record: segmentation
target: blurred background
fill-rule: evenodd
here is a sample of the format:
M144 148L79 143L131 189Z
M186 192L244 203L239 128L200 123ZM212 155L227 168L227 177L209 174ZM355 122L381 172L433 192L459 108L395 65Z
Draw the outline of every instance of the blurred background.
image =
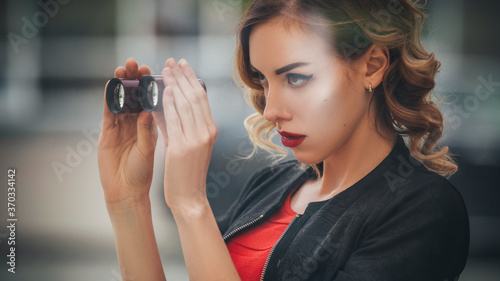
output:
M173 57L178 60L184 57L207 84L210 105L219 133L214 149L207 182L207 190L215 215L222 214L236 196L248 176L257 168L268 163L263 154L248 161L233 160L252 149L242 122L252 112L232 78L235 43L234 30L242 11L243 0L109 0L47 0L36 1L0 0L0 6L0 187L0 280L120 280L112 229L105 206L97 169L97 145L102 117L104 84L113 76L114 69L131 57L151 67L153 74L160 74L166 59ZM427 7L430 17L424 28L423 45L443 63L437 81L436 94L447 103L441 106L448 120L443 144L449 145L459 163L460 171L450 179L464 196L470 215L471 229L470 258L460 280L500 280L500 131L500 21L498 17L500 2L491 0L430 0ZM176 227L163 199L162 186L162 150L158 148L151 194L156 235L168 280L188 280ZM16 274L7 273L7 171L10 167L16 170Z

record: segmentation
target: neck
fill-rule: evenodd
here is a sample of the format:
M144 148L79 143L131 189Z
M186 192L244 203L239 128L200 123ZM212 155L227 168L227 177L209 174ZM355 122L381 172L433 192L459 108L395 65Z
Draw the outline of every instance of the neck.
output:
M348 188L364 177L378 165L391 151L396 141L396 134L388 129L381 130L380 135L376 130L369 122L364 122L365 126L359 127L345 144L333 154L323 161L323 176L318 180L321 185L318 196L323 197L332 197L337 194ZM382 124L378 128L385 128Z

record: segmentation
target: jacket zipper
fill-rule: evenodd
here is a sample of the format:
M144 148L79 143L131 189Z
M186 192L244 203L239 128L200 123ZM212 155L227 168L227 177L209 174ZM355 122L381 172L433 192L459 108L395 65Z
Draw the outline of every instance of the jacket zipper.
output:
M247 223L235 229L225 236L224 235L223 239L225 242L227 239L235 234L240 231L250 226L258 221L264 217L264 215L261 215L255 219L254 220Z
M297 219L300 215L301 214L297 214L291 221L279 238L271 250L266 260L263 270L260 280L261 281L263 281L268 264L273 253L277 245L280 241L284 235L290 227L296 218Z

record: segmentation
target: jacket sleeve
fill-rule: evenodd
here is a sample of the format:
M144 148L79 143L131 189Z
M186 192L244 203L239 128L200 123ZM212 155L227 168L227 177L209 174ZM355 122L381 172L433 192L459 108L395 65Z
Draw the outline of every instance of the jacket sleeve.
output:
M411 193L390 203L377 217L346 262L342 270L334 277L333 281L354 281L369 280L392 281L401 280L412 281L445 281L458 280L460 274L465 266L469 248L469 221L465 205L462 198L458 192L447 180L440 186L434 186L427 188L423 195L416 195Z

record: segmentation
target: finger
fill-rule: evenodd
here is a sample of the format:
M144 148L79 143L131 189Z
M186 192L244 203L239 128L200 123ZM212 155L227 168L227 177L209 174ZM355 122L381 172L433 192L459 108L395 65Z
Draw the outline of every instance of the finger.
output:
M126 78L129 79L138 79L139 77L138 65L136 61L134 59L130 58L126 61L125 67L127 75Z
M154 137L153 117L151 113L146 111L141 111L137 119L137 144L140 150L148 156L154 153L156 140L152 138Z
M155 122L159 128L161 132L165 142L165 146L168 139L165 119L164 112L163 110L159 111L156 111L156 110L152 112L153 117Z
M138 69L139 77L139 78L146 75L151 75L151 71L149 67L145 65L143 65Z
M176 64L174 59L172 58L168 58L170 59L167 59L165 63L165 67L172 67Z
M153 120L151 125L152 127L152 135L154 142L155 147L156 147L156 143L158 138L158 126L153 116Z
M177 81L174 76L173 72L180 71L175 63L174 69L167 67L163 70L162 75L163 73L164 84L170 86L172 89L174 100L174 104L179 118L182 125L182 130L186 138L189 139L193 138L196 134L196 124L193 115L191 105L182 92L179 88ZM166 120L167 130L169 125L168 120Z
M187 61L183 59L178 63L186 79L194 90L194 95L190 98L192 99L191 103L193 106L193 112L195 116L197 124L205 124L213 123L212 117L208 101L207 94L199 82L197 78L195 73L187 62ZM203 120L205 122L200 122Z
M186 79L197 92L202 92L206 94L206 91L198 80L194 71L189 64L185 59L181 59L178 64L184 75Z
M185 140L180 120L175 106L174 99L173 90L170 85L165 87L163 95L163 101L164 113L166 124L166 133L168 137L168 141L169 147L172 143L179 142L184 142Z
M114 73L114 77L119 78L125 78L127 77L127 73L125 68L121 66L117 67Z
M109 81L108 82L105 87L104 93L103 110L102 130L104 132L105 132L113 128L115 124L115 116L109 109L107 105L106 94L106 89L108 85Z
M184 75L182 71L178 65L172 60L167 60L167 65L171 70L172 75L176 81L176 83L182 94L188 99L194 90Z
M207 104L206 98L201 97L201 93L197 93L193 86L187 79L183 71L179 66L180 65L175 65L172 71L174 77L175 77L177 84L190 106L194 122L193 125L193 130L197 130L200 134L206 132L207 128L207 124L211 120L205 120L205 117L203 113L203 103ZM201 86L200 82L196 82L200 88Z

